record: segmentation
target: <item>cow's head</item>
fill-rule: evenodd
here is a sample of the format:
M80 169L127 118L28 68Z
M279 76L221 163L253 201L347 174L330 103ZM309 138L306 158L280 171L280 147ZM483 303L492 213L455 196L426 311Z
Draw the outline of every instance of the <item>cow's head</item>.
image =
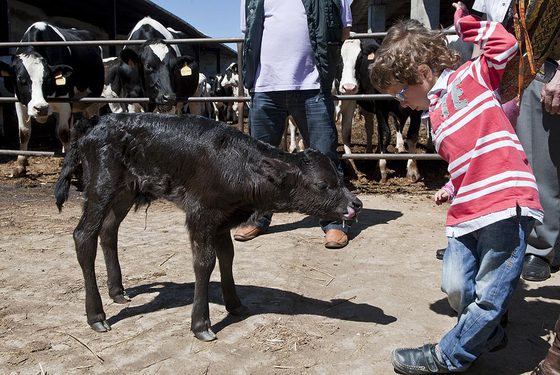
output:
M373 88L369 82L368 67L373 61L376 52L379 46L378 43L372 40L362 41L355 39L347 39L343 44L341 49L342 71L338 89L341 94L352 95L358 93L358 91L363 91L363 93L371 93Z
M67 65L58 65L52 66L39 54L33 50L29 50L18 54L13 57L11 65L0 62L0 71L5 80L6 89L16 94L18 100L27 107L28 115L36 119L40 122L44 122L52 110L44 98L55 94L59 96L64 95L69 93L69 86L66 79L72 74L72 68Z
M144 92L150 99L154 101L161 112L167 112L176 103L176 95L173 89L171 81L171 73L177 61L177 59L175 51L159 39L152 39L143 44L139 49L138 52L130 48L124 48L121 52L120 57L122 61L131 61L140 63L140 74L142 78Z
M234 87L238 86L239 80L238 68L238 64L236 63L231 63L226 69L224 74L220 83L221 86L225 88L230 87Z

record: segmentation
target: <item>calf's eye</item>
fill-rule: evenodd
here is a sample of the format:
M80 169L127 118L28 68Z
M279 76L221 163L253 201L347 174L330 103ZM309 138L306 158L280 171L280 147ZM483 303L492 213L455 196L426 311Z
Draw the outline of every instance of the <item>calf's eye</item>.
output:
M328 184L325 182L320 182L316 184L317 188L320 190L324 190L328 188Z

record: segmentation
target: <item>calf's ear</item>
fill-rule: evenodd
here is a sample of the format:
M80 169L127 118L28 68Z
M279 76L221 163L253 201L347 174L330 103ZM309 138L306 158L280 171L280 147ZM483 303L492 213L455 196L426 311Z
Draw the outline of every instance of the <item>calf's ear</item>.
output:
M275 159L266 157L254 165L254 170L260 175L264 177L275 186L280 186L285 180L290 172L291 166L285 162Z

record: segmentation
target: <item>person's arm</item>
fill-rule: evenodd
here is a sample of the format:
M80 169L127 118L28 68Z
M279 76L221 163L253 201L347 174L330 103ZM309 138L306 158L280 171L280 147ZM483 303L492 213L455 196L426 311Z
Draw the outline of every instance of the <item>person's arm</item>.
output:
M243 34L246 30L246 19L245 14L246 0L240 0L240 28Z
M341 0L341 16L342 24L343 28L341 37L341 41L344 42L350 35L351 28L353 20L352 19L351 8L347 0Z
M494 90L498 88L507 63L517 54L518 46L516 38L511 34L498 22L482 21L477 17L468 14L466 6L460 2L453 4L456 9L454 18L457 32L463 41L473 43L479 46L481 53L481 59L487 64L481 64L481 69L487 70L488 85ZM485 79L487 78L479 77Z

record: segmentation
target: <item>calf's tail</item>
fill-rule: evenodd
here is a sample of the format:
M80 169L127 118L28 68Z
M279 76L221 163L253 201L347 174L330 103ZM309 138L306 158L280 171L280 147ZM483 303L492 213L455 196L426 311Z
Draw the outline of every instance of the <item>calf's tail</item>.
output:
M59 212L61 212L63 204L68 198L72 175L76 173L81 166L81 156L79 146L79 140L91 130L98 122L98 118L96 117L90 119L79 119L74 125L72 131L72 139L70 147L65 156L59 177L55 186L54 191L56 202Z

